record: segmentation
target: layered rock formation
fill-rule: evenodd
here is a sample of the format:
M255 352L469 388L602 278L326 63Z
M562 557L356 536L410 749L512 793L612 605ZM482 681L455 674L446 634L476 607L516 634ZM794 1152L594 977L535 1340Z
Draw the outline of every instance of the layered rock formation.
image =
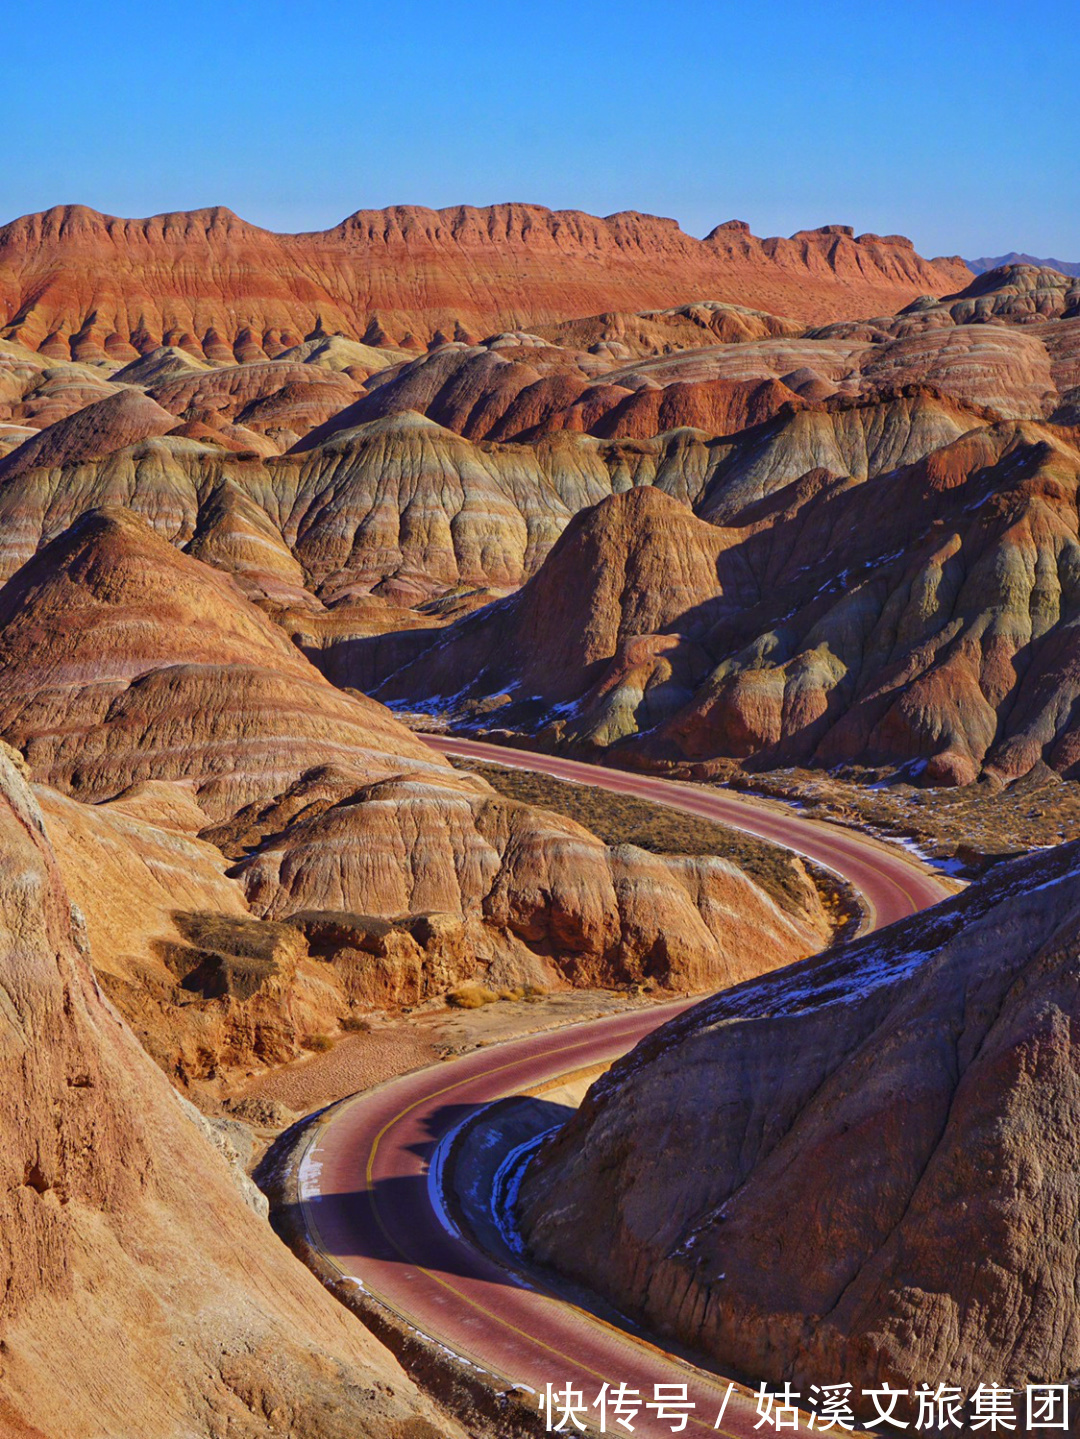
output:
M508 986L644 983L684 990L708 988L811 953L831 929L814 886L802 876L781 905L731 865L717 859L659 858L628 846L610 848L573 821L498 797L481 778L455 771L376 703L334 688L227 575L177 550L128 510L91 511L40 552L0 590L0 731L26 755L71 889L85 906L104 985L165 1069L184 1082L201 1082L240 1066L283 1062L357 1010L418 1002L473 977ZM334 944L320 930L309 947L307 926L281 924L312 912L337 915Z
M80 365L54 376L41 357L9 345L10 415L23 421L45 382L85 402L9 450L0 487L3 568L10 573L92 506L121 505L142 514L174 544L231 575L336 682L428 708L455 702L503 709L502 720L605 746L649 729L652 758L836 761L858 753L878 764L928 760L930 779L966 780L987 766L1009 777L1042 758L1068 771L1068 661L1051 660L1050 678L1008 656L1043 654L1069 626L1068 588L1052 616L1022 619L1023 591L1000 579L1028 530L1037 551L1069 544L1067 505L1033 476L1072 486L1080 403L1080 325L1068 278L1017 266L893 317L796 336L762 321L737 341L620 361L609 338L585 352L519 330L476 343L445 343L419 359L370 368L362 345L316 340L281 359L207 369L162 350L126 369L122 387ZM589 583L568 583L562 557L541 585L447 631L444 627L535 577L571 516L609 497L646 485L665 492L712 527L699 537L715 573L697 576L686 605L673 589L637 613L640 595L697 552L674 519L648 524L652 557L618 600L597 577L623 521L605 522L594 559L569 551ZM952 526L959 566L977 565L962 595L910 571L935 528ZM874 581L847 605L831 606L829 581L874 568ZM701 314L638 315L642 325L728 323L727 310L706 307ZM590 638L576 659L551 646L564 628ZM1004 507L1018 521L1005 537L985 522ZM966 680L971 644L981 651L974 688ZM1050 426L1005 424L1002 417L1053 421ZM893 608L915 611L893 634ZM575 612L549 627L573 595Z
M196 837L209 821L195 802L191 785L160 781L140 784L110 803L84 804L39 785L36 792L65 883L84 917L96 978L131 1026L144 1048L165 1072L196 1097L215 1091L207 1081L296 1058L310 1042L333 1031L354 1006L333 967L312 958L298 929L261 923L251 916L240 885L227 875L228 862L217 847Z
M471 438L522 439L563 428L609 437L643 438L687 425L723 436L770 417L784 406L816 405L829 400L873 399L914 386L931 388L960 404L993 407L999 415L1016 418L1048 417L1080 380L1076 350L1080 329L1077 282L1019 267L977 280L957 295L921 300L898 315L806 332L633 356L582 354L525 336L498 336L477 345L452 344L372 377L357 403L306 439L309 446L337 428L413 408ZM748 397L740 410L732 400L743 393Z
M38 469L55 469L103 458L116 450L153 437L167 434L175 425L175 418L147 395L133 389L122 389L83 407L43 428L0 462L0 483Z
M0 1310L4 1333L0 1423L6 1433L76 1439L92 1433L133 1433L163 1439L183 1433L225 1433L253 1439L299 1432L317 1439L428 1439L457 1429L432 1411L391 1357L283 1246L244 1200L237 1179L95 985L78 912L72 909L35 801L6 751L0 755L0 978L6 1017L0 1071L4 1091L0 1241L6 1279ZM122 1382L102 1382L122 1363Z
M41 552L0 591L0 731L26 754L36 779L88 799L110 798L141 780L193 779L203 808L212 816L228 815L250 800L275 794L313 764L338 760L372 776L446 768L418 741L374 703L342 694L328 684L224 574L180 553L127 511L93 511Z
M433 211L414 206L358 212L330 231L277 236L221 208L126 221L74 205L24 217L0 228L0 333L54 357L127 361L159 345L174 345L215 362L272 358L312 336L338 332L355 340L423 345L433 338L462 338L611 310L638 311L712 298L816 322L896 309L918 295L958 287L970 274L961 260L925 261L904 237L855 236L848 226L831 226L782 239L758 240L741 224L720 225L702 242L684 234L674 221L628 212L603 219L525 204Z
M659 759L737 758L758 764L859 762L895 766L915 762L931 783L966 783L985 770L1010 780L1042 761L1068 775L1077 763L1072 638L1078 613L1076 504L1080 462L1075 431L1001 422L964 435L919 461L862 483L818 469L755 500L759 486L728 470L726 499L735 516L726 526L708 525L653 487L613 498L573 521L537 575L517 595L455 624L383 682L379 697L418 705L427 695L455 697L456 710L589 743L605 745L646 732L641 751ZM726 487L719 481L698 508L722 512Z
M306 805L282 834L278 815L258 816L264 840L234 868L254 912L271 920L297 913L362 908L386 916L422 913L444 917L441 931L453 945L438 966L425 965L418 950L402 981L391 974L368 1002L411 1002L444 989L481 965L494 984L585 985L653 983L662 987L694 991L776 966L792 955L811 953L830 932L814 887L804 880L800 902L784 910L736 868L721 859L659 856L626 844L611 849L575 821L498 796L463 779L462 790L405 777L359 787L330 803Z
M1080 847L1074 844L1016 862L931 912L794 969L716 996L660 1029L593 1086L577 1116L541 1152L526 1174L519 1213L533 1252L586 1282L656 1330L758 1380L792 1381L808 1400L810 1386L848 1380L855 1388L955 1384L968 1394L980 1383L1066 1382L1080 1364L1080 1317L1071 1277L1080 1259L1080 1210L1074 1177L1080 1144L1076 961L1080 937Z
M537 328L539 333L557 344L599 353L624 356L668 353L672 350L758 339L770 336L800 334L803 327L798 321L734 304L705 300L663 310L636 313L614 312L563 321L555 325Z
M0 1422L21 1433L198 1432L422 1439L436 1422L388 1359L298 1277L230 1188L232 1181L102 995L118 1007L158 1066L203 1103L226 1091L231 1075L293 1059L369 1009L422 1002L468 979L499 986L644 985L688 992L734 985L812 955L832 933L817 891L795 860L765 889L728 862L604 843L575 820L508 798L442 761L364 692L651 766L864 762L950 784L1049 766L1079 774L1080 295L1069 277L1020 264L974 280L960 262L924 262L906 242L833 228L762 242L734 222L697 242L668 221L508 207L359 214L325 235L271 236L221 210L122 222L74 206L0 229L0 731L25 757L41 811L0 756L0 931L8 930L10 1141ZM1072 1067L1068 973L1077 860L1069 851L893 938L847 950L812 972L813 995L788 973L685 1019L603 1087L529 1181L525 1217L539 1250L558 1259L575 1233L590 1282L608 1266L619 1302L755 1376L973 1378L1074 1372L1071 1331L1047 1320L1043 1291L1076 1259L1047 1216L1066 1205ZM810 1205L809 1239L774 1253L795 1169L843 1177ZM98 1375L121 1346L131 1362L124 1416L90 1408ZM890 1146L892 1168L865 1163L865 1135L887 1133L907 1091L912 1144ZM998 1236L1006 1261L988 1275L963 1269L980 1228ZM667 1148L646 1159L627 1115L636 1107ZM913 1293L929 1315L924 1344L904 1328ZM660 1157L688 1176L680 1199L665 1195ZM624 1187L610 1231L600 1224L611 1182ZM1022 1317L1009 1333L981 1317L999 1309ZM712 1220L730 1200L733 1241Z
M337 683L424 708L500 714L500 721L605 746L649 730L648 759L834 762L859 755L875 765L926 762L929 779L961 783L987 768L1011 778L1041 758L1068 773L1070 661L1055 649L1070 629L1069 508L1080 416L1080 328L1073 280L1017 265L891 316L799 334L767 315L714 304L629 316L609 312L538 335L521 330L440 344L414 360L328 337L294 347L281 358L210 367L163 348L121 370L61 367L10 343L0 358L16 440L0 463L0 572L9 575L91 508L118 505L141 514L176 547L227 573ZM535 577L574 514L648 485L671 496L685 511L621 503L517 599L510 592ZM600 573L645 544L652 556L617 596ZM23 424L46 389L63 413L31 435ZM696 573L686 593L641 599L689 563ZM736 339L664 352L686 329L713 338L738 323ZM837 604L836 574L867 579ZM949 548L948 584L934 579L940 543ZM559 649L563 632L582 636L581 655ZM1038 599L1055 567L1059 599Z

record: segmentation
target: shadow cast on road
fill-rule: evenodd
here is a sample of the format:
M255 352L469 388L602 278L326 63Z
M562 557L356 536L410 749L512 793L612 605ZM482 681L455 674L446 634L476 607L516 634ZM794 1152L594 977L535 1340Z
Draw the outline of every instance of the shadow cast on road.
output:
M466 1228L456 1194L465 1186L473 1188L486 1182L466 1145L461 1148L455 1163L453 1193L433 1198L429 1174L440 1142L453 1131L460 1131L488 1109L489 1105L445 1104L423 1118L424 1137L404 1147L401 1155L422 1161L421 1171L383 1176L367 1186L342 1191L306 1193L302 1201L275 1205L275 1226L290 1232L300 1226L346 1274L367 1284L372 1263L423 1269L445 1278L482 1279L490 1283L513 1285L513 1276L455 1232ZM569 1106L533 1100L531 1106L544 1110L544 1129L560 1126L575 1112ZM493 1172L499 1158L488 1153L487 1162Z

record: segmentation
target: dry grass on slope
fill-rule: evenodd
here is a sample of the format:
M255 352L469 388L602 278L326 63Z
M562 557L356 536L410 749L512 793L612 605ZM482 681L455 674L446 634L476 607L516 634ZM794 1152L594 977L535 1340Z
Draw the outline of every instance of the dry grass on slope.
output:
M974 879L1000 859L1080 838L1080 782L1065 780L1043 765L1005 787L988 780L957 788L922 787L889 778L881 772L850 769L840 774L796 769L777 770L748 777L732 776L729 782L778 799L797 802L806 815L875 830L887 837L913 840L928 857L949 863L952 873Z
M631 796L614 793L594 786L573 784L537 772L450 756L454 767L480 773L498 792L510 798L562 814L585 826L608 845L632 844L655 854L714 855L737 865L787 912L798 915L804 911L804 881L789 851L722 824ZM850 888L819 867L804 861L837 932L848 926L859 912Z

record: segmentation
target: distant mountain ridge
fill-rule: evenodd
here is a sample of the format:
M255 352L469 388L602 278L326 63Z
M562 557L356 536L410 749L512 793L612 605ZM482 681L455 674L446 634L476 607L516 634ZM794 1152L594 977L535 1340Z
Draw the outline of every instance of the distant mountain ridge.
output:
M1052 258L1038 258L1026 253L1011 252L1003 256L965 260L968 267L976 276L1007 265L1025 264L1041 268L1049 268L1070 276L1080 277L1080 262L1065 262Z
M523 203L433 210L411 205L356 213L329 231L296 235L278 235L247 223L224 207L128 221L73 204L0 225L0 335L63 361L131 360L164 344L216 363L271 359L303 341L336 333L354 340L423 350L431 341L464 340L614 311L639 312L704 300L724 301L814 324L893 313L921 295L953 292L971 281L960 258L924 260L904 236L856 235L850 226L828 225L784 238L756 238L743 221L728 221L699 241L671 220L630 211L602 218Z

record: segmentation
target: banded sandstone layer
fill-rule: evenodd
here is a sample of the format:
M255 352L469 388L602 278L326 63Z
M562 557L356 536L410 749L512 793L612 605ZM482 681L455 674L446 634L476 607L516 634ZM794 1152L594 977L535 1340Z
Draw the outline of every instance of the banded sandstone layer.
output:
M502 726L532 729L550 740L618 750L628 761L697 762L723 757L762 767L779 764L915 766L931 784L964 784L985 772L1010 781L1042 762L1068 776L1077 766L1075 625L1080 612L1076 518L1080 457L1074 432L1008 422L972 432L917 463L863 484L816 471L741 515L743 524L710 525L655 487L632 490L575 517L537 575L516 595L459 622L389 676L374 693L420 707L428 696L452 695L459 713Z
M967 1395L979 1384L1066 1383L1080 1364L1080 1312L1072 1279L1080 1259L1080 1066L1077 957L1080 952L1080 846L1073 844L1013 862L951 901L860 942L705 1001L651 1035L591 1088L579 1112L540 1152L526 1173L519 1210L532 1252L719 1366L802 1391L842 1379L861 1388L955 1384Z
M167 1072L205 1099L225 1075L284 1062L373 1007L417 1003L458 983L722 987L811 953L830 932L815 891L798 864L785 866L780 903L730 863L603 842L573 819L517 802L432 757L382 706L355 692L382 680L389 697L599 750L633 743L643 762L841 760L856 750L948 782L1076 761L1077 423L1080 418L1080 289L1060 275L1020 266L972 281L959 263L921 261L907 242L827 230L760 242L735 223L692 241L668 221L503 208L356 216L323 236L269 236L222 210L132 223L73 208L16 222L0 233L0 729L27 754L53 855L29 799L0 778L15 815L10 868L46 895L43 920L24 890L0 893L15 938L11 998L33 1066L12 1049L10 1110L31 1120L12 1140L4 1383L12 1421L62 1435L87 1432L89 1397L136 1313L132 1397L143 1432L357 1434L360 1403L374 1435L422 1439L431 1417L387 1360L301 1286L226 1195L229 1176L155 1077L72 951L64 887L82 908L99 981ZM953 1095L948 1043L1001 977L963 994L968 952L952 951L917 1017L921 1139ZM765 1373L835 1276L806 1273L792 1312L746 1327L747 1360ZM799 1071L849 1058L830 1011ZM656 1271L656 1320L684 1276L643 1245L636 1261ZM1042 904L996 929L1032 944L1058 911ZM1048 1062L1071 1095L1056 993ZM958 1306L935 1290L930 1309L945 1354ZM61 978L35 1011L26 956ZM1059 1160L1035 1124L1029 1147L1054 1188ZM1036 1276L1060 1262L1015 1223ZM785 1101L794 1079L772 1074L772 1027L757 1064ZM987 1350L976 1316L964 1315L960 1342ZM213 1323L192 1317L207 1284ZM701 1097L680 1070L687 1114ZM778 1265L773 1293L801 1281ZM607 1240L588 1227L590 1264ZM860 976L884 953L860 949ZM763 1214L781 1208L763 1184Z
M356 340L424 345L434 338L464 338L613 310L636 311L716 298L817 322L894 310L921 294L959 288L971 275L961 259L925 261L904 237L854 236L850 227L834 225L782 239L757 240L739 221L720 226L699 242L672 221L629 211L601 219L583 213L508 203L480 209L464 206L438 211L406 206L356 213L328 232L281 236L261 229L220 208L127 221L73 205L23 217L0 228L0 334L64 360L130 359L158 345L176 345L215 362L273 357L315 334L339 332Z
M30 1439L82 1439L91 1434L138 1434L148 1439L228 1433L244 1439L303 1434L308 1439L428 1439L459 1431L421 1396L393 1359L284 1247L248 1203L195 1112L175 1094L94 982L80 916L69 900L36 803L6 747L0 753L0 996L3 1001L0 1256L6 1280L0 1302L3 1365L0 1374L0 1429Z
M70 886L84 906L104 985L165 1068L184 1082L209 1080L228 1067L282 1062L356 1011L424 1000L472 978L502 987L631 984L702 990L811 953L831 932L815 888L794 860L783 906L734 866L719 859L652 855L631 845L607 845L573 820L501 797L478 777L457 772L375 702L334 688L226 574L175 548L129 510L88 511L0 589L0 730L26 755Z
M0 572L9 574L91 507L116 504L140 513L176 546L227 572L335 683L473 724L502 725L652 763L713 762L914 765L933 783L963 783L982 773L1010 779L1041 763L1072 773L1075 505L1080 409L1080 286L1061 274L1016 265L893 315L793 334L789 323L713 305L633 317L604 315L588 352L567 348L575 327L549 339L520 332L440 345L412 361L338 338L304 344L278 360L214 366L165 349L122 369L60 364L9 343L0 355L0 382L11 436L0 464ZM602 577L626 553L630 567L619 594ZM691 329L711 342L658 354ZM629 502L625 492L649 487L672 498ZM738 320L739 336L716 344L712 328Z

